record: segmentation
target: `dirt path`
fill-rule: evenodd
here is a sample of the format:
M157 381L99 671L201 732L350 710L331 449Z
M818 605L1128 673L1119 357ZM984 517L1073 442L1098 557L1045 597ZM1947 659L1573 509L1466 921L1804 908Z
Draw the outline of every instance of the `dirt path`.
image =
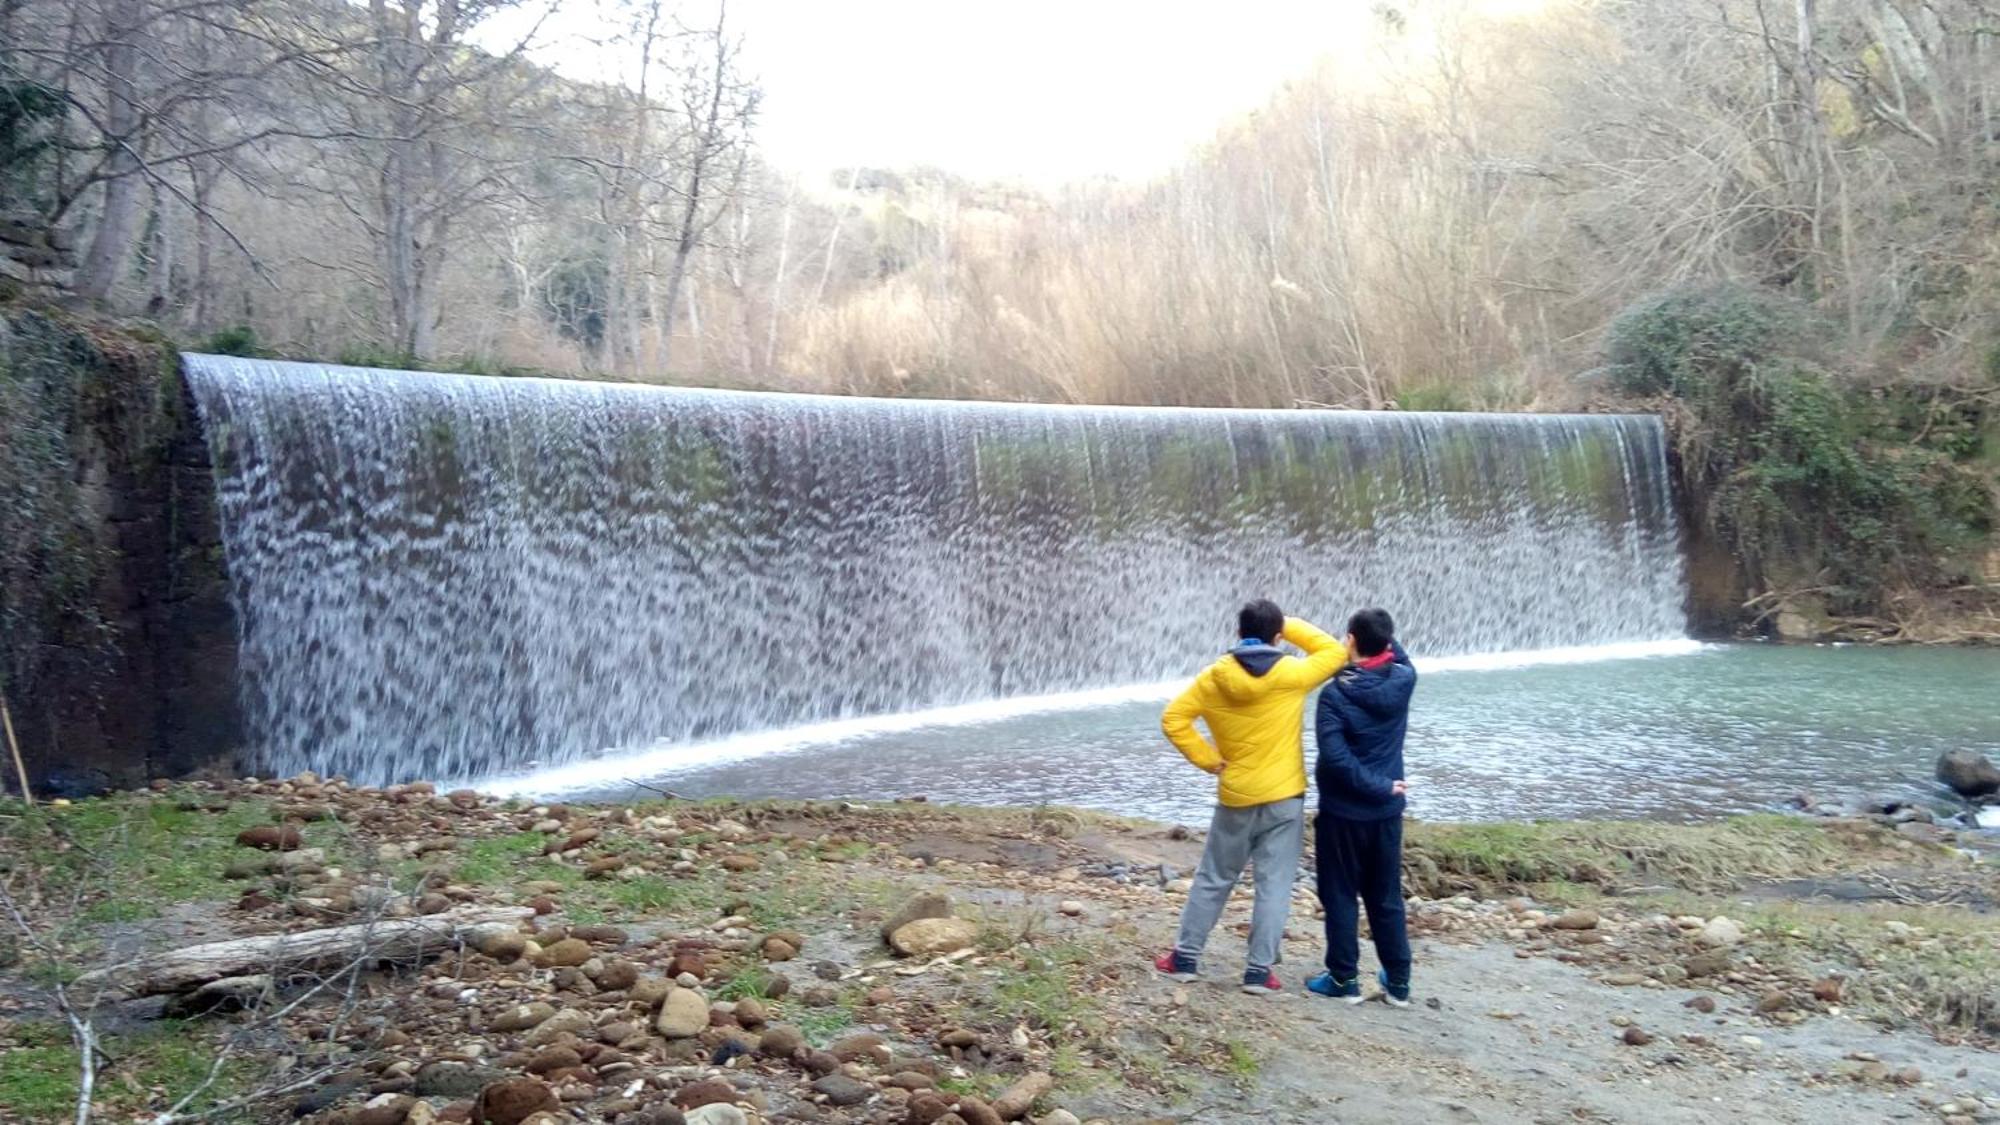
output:
M1682 1006L1693 991L1605 987L1577 969L1551 961L1518 959L1510 946L1418 943L1422 996L1406 1011L1375 1002L1352 1006L1292 991L1280 998L1249 998L1218 982L1192 986L1190 1005L1211 1006L1269 1050L1248 1090L1180 1109L1188 1122L1313 1121L1645 1122L1730 1123L1744 1120L1813 1123L1935 1119L1917 1097L1949 1102L1954 1091L2000 1091L2000 1056L1974 1049L1943 1047L1924 1034L1888 1033L1837 1016L1777 1029L1754 1020L1741 1000L1706 1016ZM1862 1083L1836 1075L1856 1051L1873 1055L1895 1071L1914 1065L1926 1076L1914 1087ZM1140 1001L1171 1005L1172 984L1160 980L1138 988ZM1629 1020L1655 1037L1644 1047L1627 1046L1614 1020Z

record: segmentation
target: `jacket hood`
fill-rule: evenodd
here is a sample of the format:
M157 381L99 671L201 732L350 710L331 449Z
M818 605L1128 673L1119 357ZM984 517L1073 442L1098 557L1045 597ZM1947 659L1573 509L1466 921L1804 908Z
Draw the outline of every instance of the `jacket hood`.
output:
M1274 646L1258 643L1239 645L1211 665L1205 674L1222 698L1233 705L1247 705L1273 692L1282 677L1269 675L1287 655Z
M1239 665L1253 677L1261 677L1268 673L1285 654L1278 648L1269 644L1258 642L1241 644L1231 650L1229 654Z
M1332 686L1349 702L1377 716L1387 716L1407 707L1415 686L1416 674L1406 655L1398 647L1395 661L1375 669L1346 668L1333 679Z

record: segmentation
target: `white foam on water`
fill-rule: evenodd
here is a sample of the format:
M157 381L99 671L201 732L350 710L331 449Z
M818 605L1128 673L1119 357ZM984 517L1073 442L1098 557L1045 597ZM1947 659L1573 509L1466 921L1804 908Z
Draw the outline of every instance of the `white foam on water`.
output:
M928 729L946 729L1001 723L1029 716L1165 701L1187 682L1178 680L1018 698L989 700L927 710L847 719L741 734L715 740L660 744L634 752L614 752L604 757L547 769L474 780L471 784L490 794L538 798L613 787L636 779L657 780L678 773L754 759L818 750L879 737ZM1423 674L1463 673L1689 655L1716 647L1682 638L1491 653L1469 654L1412 660Z

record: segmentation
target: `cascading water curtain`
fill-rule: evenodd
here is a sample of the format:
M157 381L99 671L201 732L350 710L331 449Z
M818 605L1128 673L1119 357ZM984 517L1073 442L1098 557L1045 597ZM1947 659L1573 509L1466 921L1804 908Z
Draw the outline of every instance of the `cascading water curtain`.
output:
M1332 624L1365 603L1394 607L1412 645L1434 655L1681 637L1684 583L1660 423L1645 417L1090 408L832 398L414 373L190 355L184 360L213 446L225 545L239 612L245 709L257 756L277 773L309 768L366 783L554 764L621 747L1000 698L1163 680L1192 673L1225 641L1235 606L1256 595Z

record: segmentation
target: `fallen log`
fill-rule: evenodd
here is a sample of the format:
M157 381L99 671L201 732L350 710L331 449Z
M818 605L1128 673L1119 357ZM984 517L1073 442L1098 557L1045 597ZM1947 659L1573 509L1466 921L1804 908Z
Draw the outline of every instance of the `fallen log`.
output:
M518 922L534 913L527 907L470 907L422 917L382 919L322 929L226 940L153 955L79 977L74 987L105 993L142 996L181 994L225 978L267 974L279 980L298 974L339 968L358 962L411 962L463 945L466 932L479 927Z

